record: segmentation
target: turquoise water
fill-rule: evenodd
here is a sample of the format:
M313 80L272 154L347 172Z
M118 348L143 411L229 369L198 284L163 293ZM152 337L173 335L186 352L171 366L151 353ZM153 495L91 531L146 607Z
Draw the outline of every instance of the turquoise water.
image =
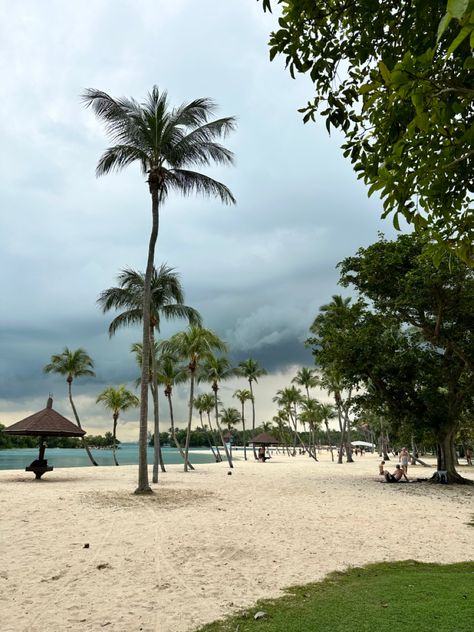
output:
M82 449L74 449L52 448L46 450L45 456L49 465L56 467L79 467L92 466L86 452ZM38 457L38 448L33 448L20 449L0 450L0 470L23 469ZM116 453L119 464L125 465L138 463L138 444L130 443L122 443ZM193 449L190 458L191 462L198 463L207 463L214 462L214 458L208 449ZM98 465L113 465L112 451L92 449L91 451ZM177 448L162 448L163 457L165 464L183 463ZM148 462L153 464L153 448L148 448Z

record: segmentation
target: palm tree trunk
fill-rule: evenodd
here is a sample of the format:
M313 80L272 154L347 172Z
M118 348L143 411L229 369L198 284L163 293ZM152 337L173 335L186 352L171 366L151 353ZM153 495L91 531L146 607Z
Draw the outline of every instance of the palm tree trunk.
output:
M218 428L219 433L225 452L228 463L230 468L234 468L233 467L232 459L224 439L221 427L219 423L218 414L218 403L217 388L214 388L215 402L215 408L216 424Z
M212 425L210 413L209 409L207 412L209 427L211 431L211 435L213 439L214 437L214 431ZM218 444L216 441L216 445L215 445L218 457L217 462L222 462L222 457L220 453Z
M334 457L333 452L332 445L329 428L328 422L329 421L325 420L324 421L326 428L327 433L328 443L330 449L332 462L334 462Z
M72 379L67 378L68 386L69 399L77 425L81 430L82 428L78 414L73 401L72 396L72 389L71 387L72 383ZM93 466L97 466L99 464L95 460L91 453L86 441L83 436L81 438L82 444Z
M218 463L218 457L215 451L211 441L212 437L210 437L209 433L207 429L208 428L204 428L203 419L203 412L204 411L200 410L199 411L201 426L205 434L209 444L212 453L216 463L217 461Z
M118 466L119 464L116 457L116 431L118 416L120 416L116 413L114 413L113 418L113 442L112 446L113 458L115 465Z
M157 373L156 360L154 350L155 342L153 325L150 328L150 342L152 370L151 374L152 378L151 389L153 401L154 417L154 454L152 480L153 483L158 483L158 476L159 467L161 467L162 472L166 472L161 451L159 421L159 394L157 382Z
M140 405L138 485L134 493L139 494L152 493L148 477L147 449L148 427L148 393L150 354L150 314L151 292L151 281L154 264L154 257L159 225L159 175L151 172L148 179L149 188L152 199L152 228L149 242L147 264L144 282L143 315L142 361Z
M252 384L252 380L250 378L249 381L249 386L251 394L252 410L252 433L254 437L255 435L255 408L253 392ZM253 450L253 452L255 460L258 460L258 457L256 449L255 444L252 444Z
M244 460L247 460L246 447L246 431L245 426L244 407L244 402L242 402L242 418L243 434L244 454Z
M193 405L194 395L194 388L195 370L191 370L190 390L189 409L189 414L188 421L186 438L184 456L184 471L187 472L188 470L188 458L190 437L192 420Z
M169 403L170 417L171 428L172 432L172 436L176 446L180 453L181 457L185 460L185 455L183 451L182 447L177 437L175 428L174 419L174 413L172 404L171 393L167 397ZM195 469L188 459L188 467L193 470Z

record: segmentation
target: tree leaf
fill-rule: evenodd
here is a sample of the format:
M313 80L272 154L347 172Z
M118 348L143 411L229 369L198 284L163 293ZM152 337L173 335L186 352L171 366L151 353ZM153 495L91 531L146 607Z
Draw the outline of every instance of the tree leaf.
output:
M448 0L447 6L447 10L454 18L461 19L464 15L467 9L469 4L469 0Z
M450 23L452 18L453 17L451 13L447 12L443 17L440 22L438 27L437 38L437 42L438 44L440 40Z
M449 47L447 53L448 58L464 40L474 29L474 25L468 25L463 27L456 38L453 41Z

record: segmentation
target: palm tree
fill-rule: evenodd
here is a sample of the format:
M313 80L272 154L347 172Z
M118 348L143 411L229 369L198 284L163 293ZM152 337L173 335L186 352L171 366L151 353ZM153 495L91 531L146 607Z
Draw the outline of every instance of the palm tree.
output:
M190 378L189 412L185 448L185 456L184 471L188 471L187 463L193 410L194 394L194 388L197 371L201 362L213 356L213 350L226 352L226 346L214 332L210 330L197 325L190 325L186 331L179 332L171 337L167 342L163 344L163 352L174 356L181 359L187 359Z
M305 388L308 402L310 400L309 389L314 388L318 385L319 381L318 377L315 374L314 370L306 367L301 367L298 371L296 376L292 379L292 383L294 383Z
M309 435L309 451L313 450L315 456L315 460L317 460L316 456L317 454L315 436L316 429L319 429L322 419L318 401L310 398L301 400L301 408L300 419L303 424L308 424L310 430Z
M277 436L281 443L286 447L288 453L288 445L291 438L291 432L288 424L289 418L288 411L281 409L283 410L279 410L275 416L273 416L272 420L276 427L277 431Z
M177 318L186 318L189 323L201 324L201 317L196 310L184 304L184 293L179 276L174 269L162 264L158 270L153 266L151 283L150 322L150 348L153 349L155 342L155 331L160 332L161 319L171 320ZM141 323L143 318L143 304L145 277L144 273L125 267L117 277L118 286L105 290L99 295L97 302L104 313L112 309L119 309L123 310L112 321L109 326L109 336L113 336L120 327ZM153 483L158 483L158 463L161 462L164 470L159 439L159 407L155 357L152 353L151 358L152 368L150 386L154 404L154 444Z
M187 195L194 193L219 197L223 203L234 203L235 199L225 185L207 176L188 168L207 166L211 164L233 164L233 154L216 141L235 128L235 120L231 117L212 120L216 107L212 100L205 98L198 99L175 108L169 108L166 92L161 92L155 85L142 104L132 99L122 98L116 99L104 92L93 89L86 90L82 97L85 105L91 107L96 115L105 125L106 132L113 144L107 148L99 160L96 170L97 176L105 175L115 170L119 171L136 162L140 164L142 171L146 176L152 204L152 227L149 242L143 294L143 359L141 389L138 484L136 493L152 493L148 480L147 459L147 437L150 315L151 282L159 223L159 210L171 190Z
M153 479L154 483L158 482L158 460L162 471L166 471L162 455L159 436L158 388L156 376L160 346L153 337L152 345L150 347L149 378L149 384L154 404L154 425L153 444L154 450ZM143 348L142 343L133 343L131 347L131 352L134 353L138 365L141 369L143 365ZM141 375L135 382L137 388L141 385ZM147 443L149 443L149 437L147 432Z
M335 417L334 407L328 404L319 403L319 410L321 418L325 425L326 429L328 444L330 449L332 462L334 462L334 458L331 438L329 428L329 420Z
M243 430L244 457L244 460L247 460L246 449L246 436L245 419L244 410L245 402L252 399L252 395L249 389L239 389L234 392L233 396L239 400L241 404L241 419Z
M240 412L235 408L231 407L223 408L221 414L221 420L222 424L226 426L230 436L229 440L230 448L229 452L232 460L232 435L231 430L235 428L235 426L241 422ZM232 462L230 461L230 465L232 468ZM226 451L228 447L224 444L226 448Z
M184 383L187 379L187 372L185 367L181 365L177 365L176 359L169 355L162 354L157 364L156 379L158 384L164 386L164 394L168 401L170 414L171 432L173 440L184 462L185 457L183 449L179 441L176 433L176 429L174 421L174 414L172 400L173 387L177 384ZM194 468L188 458L188 467L193 470ZM164 344L163 342L160 346L162 350Z
M329 394L333 394L335 402L341 435L340 444L338 455L338 464L342 464L343 460L343 450L345 445L346 455L346 462L353 462L352 455L352 448L350 442L350 430L349 409L351 404L352 388L349 387L346 399L343 398L343 392L346 385L345 384L336 368L331 367L323 371L321 385L326 389Z
M312 449L307 447L304 442L298 431L298 414L297 407L302 401L301 391L295 387L291 386L278 390L276 395L272 400L285 410L286 410L293 427L294 442L293 443L293 454L296 454L296 442L299 441L304 450L308 452L313 459L318 460Z
M216 462L220 462L222 459L218 451L218 447L216 444L217 452L214 449L214 441L212 427L210 424L209 427L203 423L203 414L207 413L209 419L210 412L214 406L214 397L210 394L201 394L194 399L194 406L198 412L200 417L201 427L204 431L208 440L209 445ZM211 398L210 405L209 404L209 398Z
M84 376L96 377L93 370L94 365L93 361L84 349L80 348L74 351L69 350L66 346L62 353L51 356L51 362L44 367L43 371L46 373L55 373L67 376L68 391L69 399L77 425L82 429L79 417L72 398L72 383L74 378ZM92 455L85 439L81 437L82 444L91 462L94 466L98 465Z
M233 468L232 460L232 456L227 447L219 421L218 398L219 382L230 378L236 374L235 370L231 365L227 357L210 355L206 358L200 374L199 379L211 383L214 395L215 415L216 424L226 455L230 468Z
M246 378L249 383L249 387L252 397L251 401L252 403L252 433L255 434L255 400L253 390L253 382L257 383L259 377L267 374L267 371L263 368L259 366L258 362L250 358L239 363L237 371L239 375ZM257 455L255 447L254 445L253 448L254 458L257 459Z
M117 467L119 464L116 458L116 431L117 423L120 413L132 408L138 407L140 403L138 397L126 389L125 385L122 385L117 388L111 387L106 388L96 399L96 403L103 403L105 408L112 411L113 423L113 441L112 446L114 463Z
M215 432L212 425L211 416L211 412L215 407L215 398L213 393L204 393L199 396L200 402L202 406L203 410L207 415L211 436L215 444L215 448L217 453L216 462L222 462L222 457L219 448L218 441L214 441Z

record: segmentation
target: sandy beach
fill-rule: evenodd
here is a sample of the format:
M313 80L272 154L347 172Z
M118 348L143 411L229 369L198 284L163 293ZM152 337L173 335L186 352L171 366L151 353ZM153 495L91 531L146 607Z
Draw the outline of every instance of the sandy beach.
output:
M240 451L231 476L225 463L196 466L196 471L184 474L180 465L169 466L152 497L135 497L137 466L57 469L38 482L26 471L0 471L0 616L2 632L76 631L81 632L187 632L240 608L250 608L258 598L278 596L285 587L322 579L328 572L377 561L412 559L446 563L474 559L474 528L467 526L474 512L474 488L412 484L382 485L376 471L379 457L367 454L352 464L331 464L329 454L323 453L319 464L306 457L277 455L267 463L243 462ZM409 467L409 477L430 476L433 470ZM459 467L459 472L474 480L474 467Z

